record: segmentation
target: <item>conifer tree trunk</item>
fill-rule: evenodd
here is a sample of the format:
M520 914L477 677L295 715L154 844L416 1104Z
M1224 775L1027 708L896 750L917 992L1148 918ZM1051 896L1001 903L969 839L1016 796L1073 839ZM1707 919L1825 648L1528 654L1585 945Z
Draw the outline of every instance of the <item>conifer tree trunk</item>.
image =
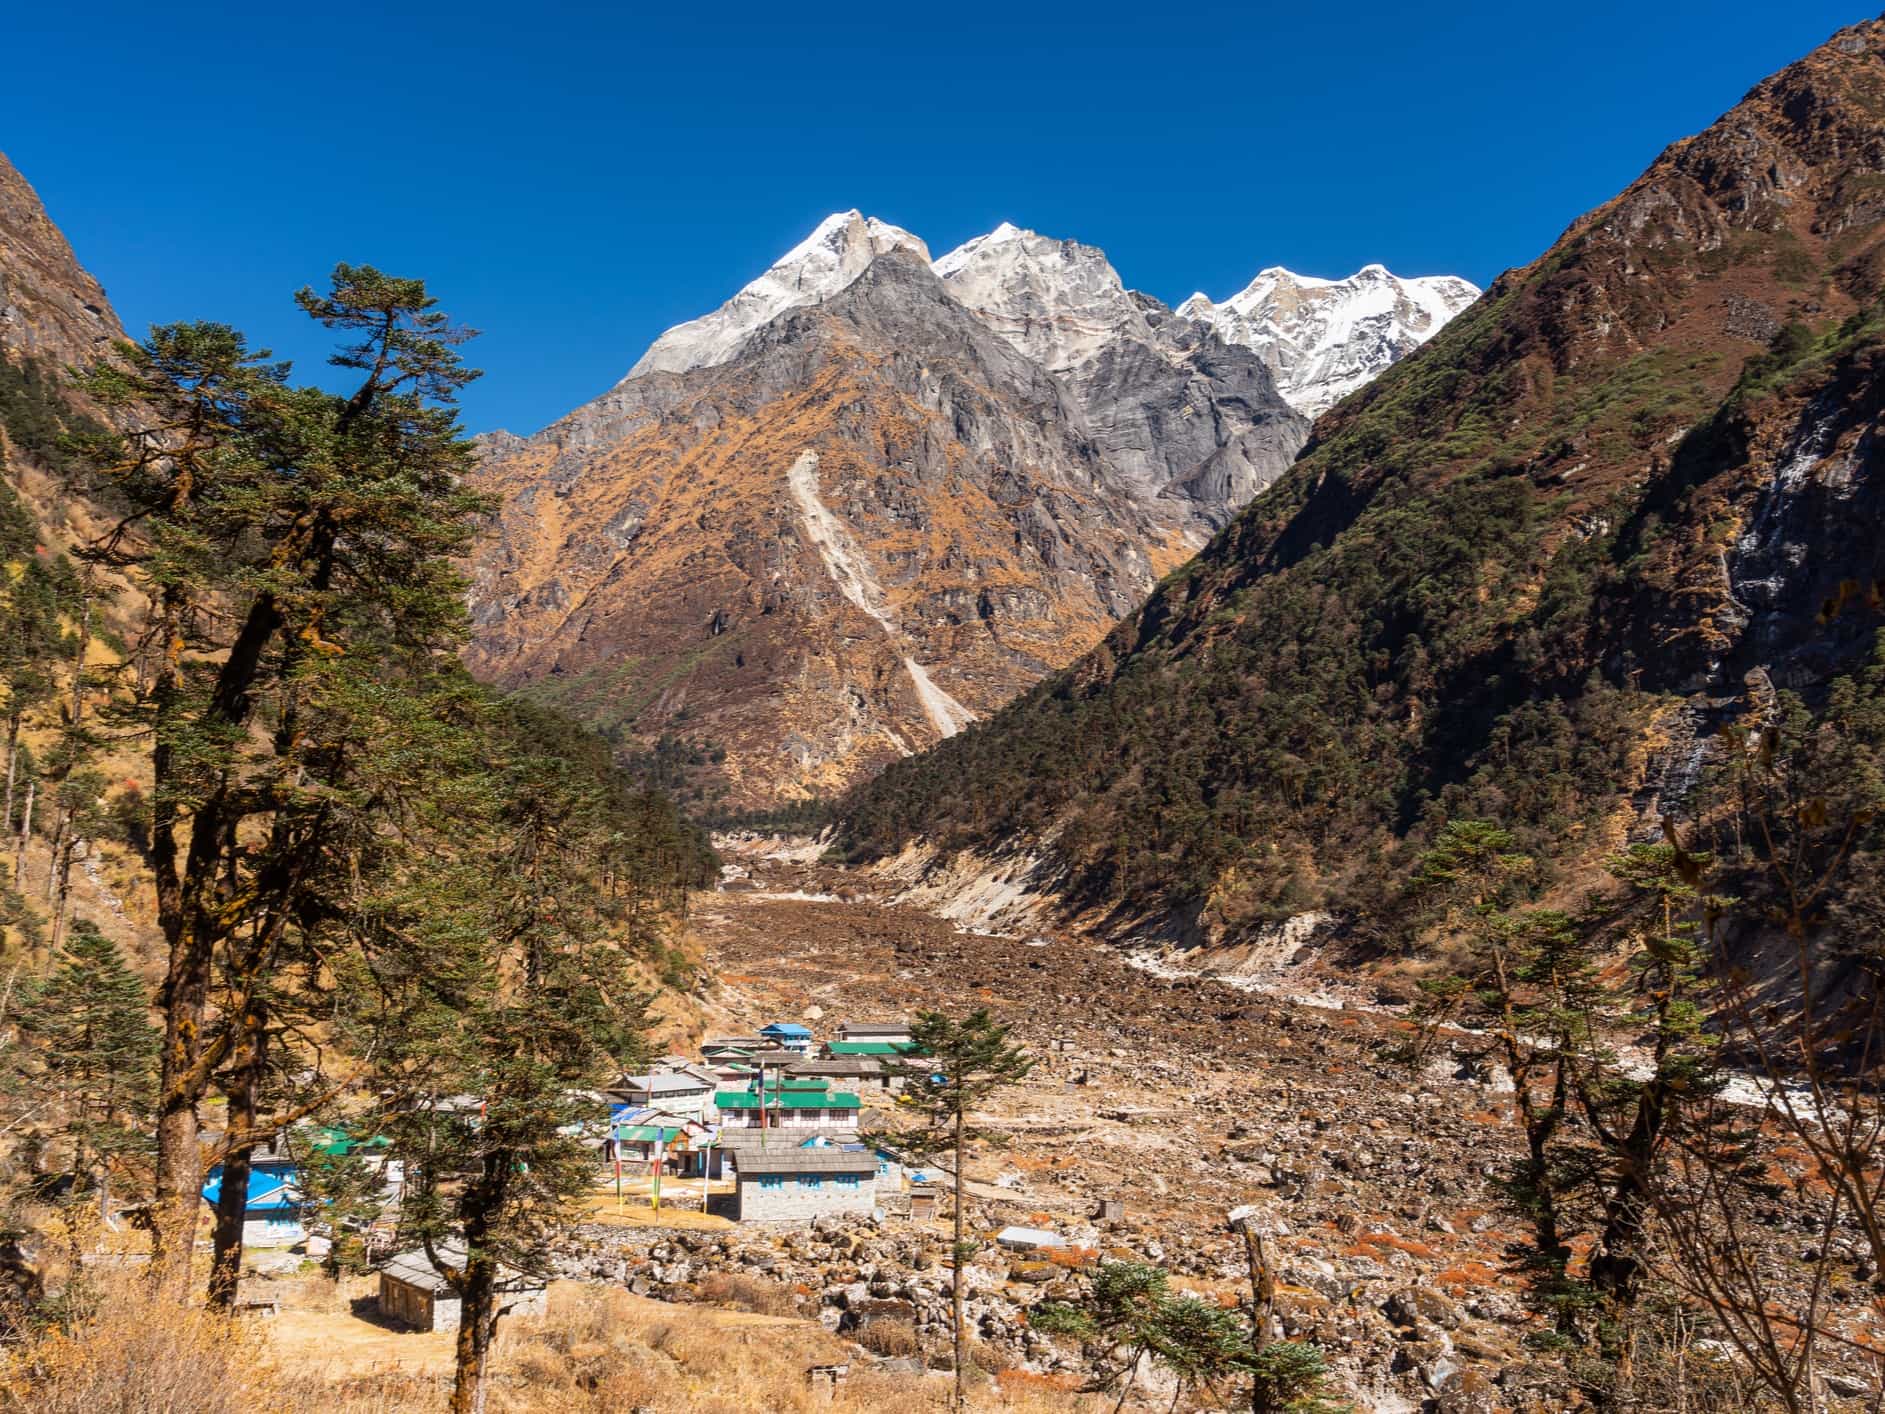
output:
M207 1300L214 1309L233 1309L239 1290L244 1249L244 1224L255 1143L251 1138L226 1151L213 1231L213 1253ZM260 1116L262 1083L267 1067L266 1009L259 1003L247 1009L239 1021L248 1037L247 1049L227 1087L228 1134L232 1141L243 1135L252 1135Z
M79 841L74 833L69 832L58 859L57 882L55 893L55 909L48 951L48 967L59 952L64 940L69 909L71 868Z
M180 848L174 811L159 809L154 816L152 859L156 876L159 918L168 944L169 959L160 998L165 1030L159 1090L152 1238L152 1283L160 1294L181 1304L187 1299L203 1172L197 1108L208 1090L215 1059L205 1054L204 1025L211 989L222 864L235 850L239 814L219 791L205 801L192 818L187 852ZM256 600L221 667L207 716L214 724L235 730L248 722L261 655L282 621L272 596ZM160 739L153 753L154 779L161 798L175 771L171 747ZM160 714L181 686L174 659L159 686Z
M53 899L57 872L56 865L57 858L64 841L67 822L66 813L62 805L55 813L55 825L50 847L47 876L43 890L43 897L49 904Z
M495 1332L496 1274L493 1264L486 1258L467 1260L462 1294L461 1316L456 1349L456 1378L449 1408L452 1414L485 1414L489 1352Z
M70 717L72 726L75 730L82 720L83 704L84 669L89 649L92 603L91 599L90 570L88 565L81 582L79 637L72 669Z
M18 835L13 872L13 887L19 891L24 879L25 856L31 829L37 781L29 780L25 803Z
M964 1113L958 1106L955 1117L954 1144L954 1246L952 1266L952 1296L954 1339L954 1364L953 1409L959 1413L965 1406L965 1354L966 1350L964 1261L965 1234L964 1193Z
M4 820L6 828L11 829L14 816L15 791L18 757L18 743L22 722L22 715L17 707L8 716L7 767L3 814L0 812L0 820Z
M461 1301L461 1317L457 1337L455 1382L449 1406L450 1414L484 1414L489 1353L497 1322L498 1268L487 1248L491 1215L502 1208L517 1161L515 1154L500 1148L484 1154L478 1177L466 1189L462 1209L464 1218L462 1230L466 1248L465 1264L454 1286Z

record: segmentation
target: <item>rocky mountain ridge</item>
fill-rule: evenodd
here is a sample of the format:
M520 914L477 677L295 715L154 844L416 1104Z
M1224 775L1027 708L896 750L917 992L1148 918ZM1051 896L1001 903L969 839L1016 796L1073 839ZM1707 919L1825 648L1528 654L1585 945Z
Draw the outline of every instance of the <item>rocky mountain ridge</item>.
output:
M475 671L565 705L633 749L682 757L708 796L739 808L838 789L988 713L1085 648L1292 461L1310 426L1280 395L1260 355L1126 287L1101 250L1004 225L934 260L916 235L856 211L837 213L719 309L665 332L613 390L533 437L489 436L483 477L507 498L494 539L474 564Z
M506 501L498 532L474 561L474 671L551 696L607 729L699 724L734 799L758 804L794 789L838 787L869 766L916 750L979 715L1090 642L1189 550L1185 515L1139 497L1097 456L1063 387L948 297L926 261L901 251L881 257L833 298L780 315L726 365L635 378L534 438L492 448L482 475Z

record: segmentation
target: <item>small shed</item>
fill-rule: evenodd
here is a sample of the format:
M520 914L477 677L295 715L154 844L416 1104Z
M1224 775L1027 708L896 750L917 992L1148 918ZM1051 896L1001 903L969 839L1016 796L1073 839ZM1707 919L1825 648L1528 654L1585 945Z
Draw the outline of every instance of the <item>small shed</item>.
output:
M1066 1240L1052 1231L1015 1226L1002 1229L996 1236L996 1241L999 1246L1012 1251L1030 1251L1064 1247L1068 1245Z
M394 1256L380 1268L378 1303L381 1314L419 1331L456 1331L460 1324L462 1300L421 1248ZM509 1267L500 1267L499 1307L512 1315L539 1315L546 1309L547 1289L543 1281L525 1276ZM463 1248L438 1248L441 1259L456 1266L464 1261Z

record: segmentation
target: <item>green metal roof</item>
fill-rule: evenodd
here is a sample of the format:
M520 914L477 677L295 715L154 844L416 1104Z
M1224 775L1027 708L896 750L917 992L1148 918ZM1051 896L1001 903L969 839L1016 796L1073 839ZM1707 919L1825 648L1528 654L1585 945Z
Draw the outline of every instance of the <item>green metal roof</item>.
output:
M865 1041L833 1041L827 1044L829 1052L834 1056L889 1056L909 1053L916 1047L914 1042Z
M778 1088L784 1091L811 1090L823 1091L829 1089L829 1081L823 1078L811 1077L787 1077L779 1083Z
M860 1100L856 1094L829 1091L815 1090L767 1091L766 1109L847 1109L860 1108ZM759 1108L759 1095L750 1091L723 1091L716 1093L715 1104L720 1110L751 1111Z
M679 1127L668 1127L644 1125L619 1126L616 1131L616 1138L623 1142L649 1142L670 1143L684 1131Z
M345 1157L356 1150L365 1149L379 1151L389 1147L390 1142L386 1137L377 1135L364 1139L356 1139L345 1129L333 1126L322 1126L315 1131L314 1140L310 1147L311 1154L324 1157Z

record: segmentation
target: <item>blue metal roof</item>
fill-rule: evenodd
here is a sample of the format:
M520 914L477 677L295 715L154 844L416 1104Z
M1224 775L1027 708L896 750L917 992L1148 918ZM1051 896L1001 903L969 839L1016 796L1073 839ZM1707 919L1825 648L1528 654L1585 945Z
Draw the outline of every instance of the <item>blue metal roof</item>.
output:
M250 1171L245 1206L247 1210L297 1210L300 1205L299 1193L294 1186L296 1173L292 1164L256 1164ZM221 1191L223 1168L219 1165L212 1169L202 1191L203 1199L212 1204L218 1203Z
M762 1028L760 1035L780 1035L809 1038L812 1034L808 1027L794 1023L772 1023Z

